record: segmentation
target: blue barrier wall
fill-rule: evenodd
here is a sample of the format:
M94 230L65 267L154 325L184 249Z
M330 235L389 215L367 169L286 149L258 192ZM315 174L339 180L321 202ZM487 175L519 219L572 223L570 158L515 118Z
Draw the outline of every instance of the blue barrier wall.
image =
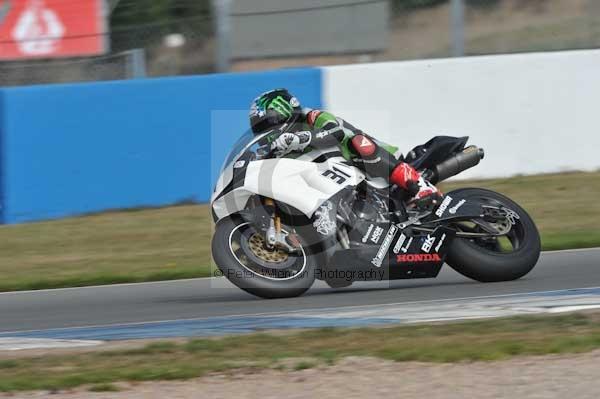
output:
M3 104L4 93L0 88L0 224L3 224L5 220L4 215L5 206L4 189L4 180L5 182L4 173L4 159L3 155L4 143L3 144L4 138L4 118L3 111L4 111Z
M167 205L183 201L203 202L209 199L216 168L222 161L231 145L248 127L247 110L252 99L260 92L276 87L289 87L308 106L321 107L321 72L317 69L298 69L260 73L230 74L87 84L40 86L4 89L4 93L3 146L0 158L4 167L4 222L15 223L120 208ZM229 117L210 117L215 110L238 110ZM211 135L211 118L218 129Z

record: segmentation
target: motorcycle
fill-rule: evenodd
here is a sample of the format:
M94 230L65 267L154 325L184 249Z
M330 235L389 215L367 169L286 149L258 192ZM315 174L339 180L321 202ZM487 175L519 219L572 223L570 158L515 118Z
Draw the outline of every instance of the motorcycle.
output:
M440 204L430 209L418 209L407 203L406 194L382 178L371 178L344 158L338 147L315 149L275 159L265 135L255 136L249 131L239 139L226 159L211 199L211 205L215 228L212 243L213 259L222 274L241 289L261 298L282 298L299 296L309 289L316 279L323 280L332 288L343 288L360 281L436 278L445 263L466 277L482 282L514 281L528 274L536 264L541 252L540 236L532 219L522 207L502 194L479 188L463 188L447 193ZM484 157L484 150L474 146L466 146L469 137L438 136L413 150L403 159L435 184L478 165Z

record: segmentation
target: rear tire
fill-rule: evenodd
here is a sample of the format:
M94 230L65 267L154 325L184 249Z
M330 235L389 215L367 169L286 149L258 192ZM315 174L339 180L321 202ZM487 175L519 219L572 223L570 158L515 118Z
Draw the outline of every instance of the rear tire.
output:
M520 218L518 222L523 234L521 246L512 252L504 253L485 248L468 239L460 238L455 239L449 251L447 262L454 270L467 277L480 282L496 282L516 280L528 274L538 262L541 252L541 243L539 233L533 221L526 211L513 201L502 195L489 190L475 188L471 189L460 189L448 194L456 198L466 199L473 198L488 198L498 202L517 213Z
M305 261L302 270L296 275L286 278L276 278L260 275L246 267L236 256L230 242L234 233L241 227L249 224L239 217L232 217L218 221L212 243L212 253L214 261L225 277L239 288L253 295L267 299L297 297L306 292L312 285L315 279L316 257L312 255L310 246L306 245L305 240L300 233L297 236L302 246L302 252Z

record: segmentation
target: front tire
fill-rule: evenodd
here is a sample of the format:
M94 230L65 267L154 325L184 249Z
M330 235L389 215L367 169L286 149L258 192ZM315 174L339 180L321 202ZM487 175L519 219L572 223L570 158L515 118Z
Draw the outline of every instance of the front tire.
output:
M301 254L293 258L289 257L282 261L279 257L283 256L275 251L271 253L258 247L257 253L253 253L253 249L257 248L257 233L250 224L239 217L232 217L218 221L212 243L212 253L214 261L225 277L239 288L253 295L267 299L296 297L302 295L311 287L315 280L316 258L311 252L311 248L301 234L296 234L301 246ZM235 249L234 240L240 240L239 248ZM290 271L282 269L289 264ZM250 260L250 264L244 264L246 260Z
M509 252L501 252L498 245L483 245L475 240L460 238L455 239L449 251L447 262L454 270L467 277L480 282L496 282L516 280L528 274L538 262L541 252L541 242L539 233L533 221L526 211L516 203L503 195L489 190L474 188L455 190L457 191L447 194L456 198L467 199L485 199L513 210L519 217L513 227L519 233L519 237L511 240L518 243L518 247Z

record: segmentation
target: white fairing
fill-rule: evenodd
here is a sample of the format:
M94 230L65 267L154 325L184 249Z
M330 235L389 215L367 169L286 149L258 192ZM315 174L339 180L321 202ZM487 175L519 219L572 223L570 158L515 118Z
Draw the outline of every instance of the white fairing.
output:
M343 163L344 159L340 156L321 163L316 163L284 158L250 162L247 168L244 185L222 196L213 202L213 206L216 216L220 219L244 209L249 198L255 194L274 199L287 204L299 210L309 217L326 201L348 186L356 186L365 179L365 175L358 169ZM214 198L224 188L218 183ZM230 180L222 176L221 182Z

